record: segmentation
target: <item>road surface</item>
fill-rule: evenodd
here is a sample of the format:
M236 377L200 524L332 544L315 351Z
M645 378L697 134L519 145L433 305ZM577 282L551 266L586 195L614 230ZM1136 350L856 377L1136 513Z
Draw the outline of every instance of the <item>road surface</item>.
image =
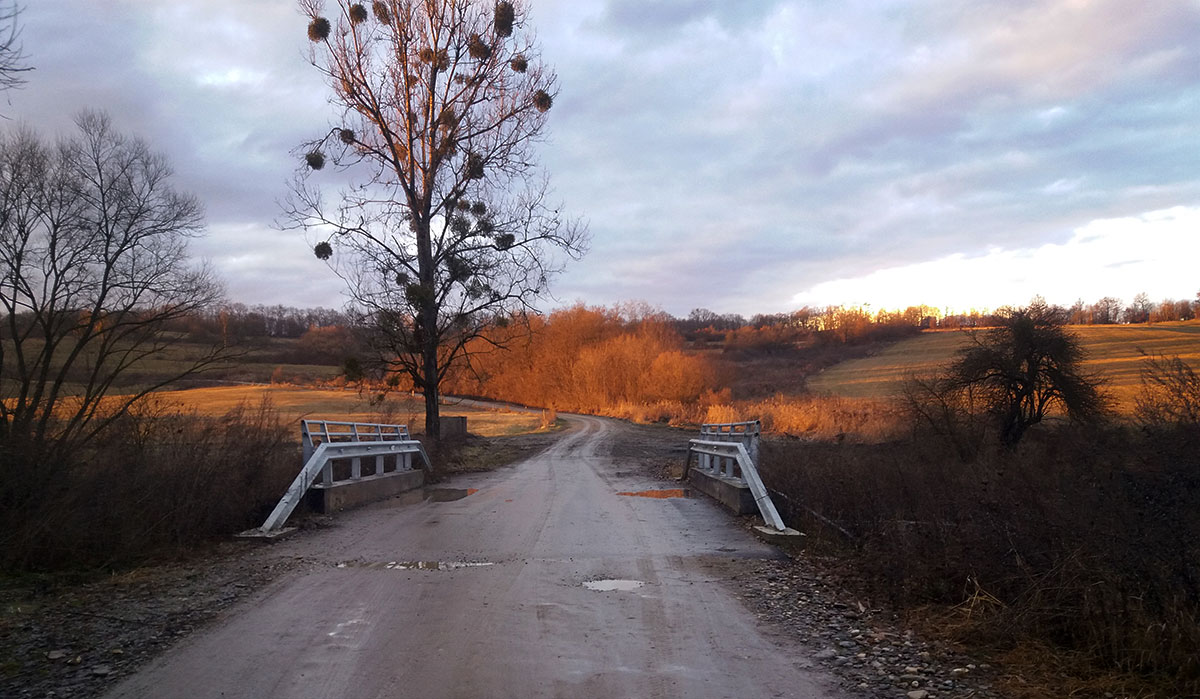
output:
M303 532L276 545L282 554L304 557L313 563L269 586L116 686L107 697L337 697L842 697L832 679L806 661L811 652L761 628L735 596L727 579L742 558L777 555L703 497L658 499L617 494L663 487L628 464L613 463L605 443L621 425L593 417L571 417L572 429L544 453L514 467L455 479L454 487L475 490L460 499L394 500L340 515L329 529Z

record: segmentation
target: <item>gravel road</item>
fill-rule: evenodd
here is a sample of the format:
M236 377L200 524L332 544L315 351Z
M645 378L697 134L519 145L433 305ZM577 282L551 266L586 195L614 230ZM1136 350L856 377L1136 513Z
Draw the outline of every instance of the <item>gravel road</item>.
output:
M1015 675L913 634L896 615L857 593L838 562L806 553L788 559L748 535L749 517L736 519L702 496L660 499L618 494L676 488L690 431L571 416L571 431L506 439L500 449L525 453L524 461L333 516L306 518L303 531L269 546L230 541L177 562L161 562L79 585L63 580L47 587L31 577L0 584L0 697L89 699L107 693L113 697L506 696L716 696L859 697L863 699L988 699L1053 696ZM593 591L610 580L630 580L629 590Z
M839 679L812 660L813 649L760 623L729 582L749 564L769 563L780 557L706 499L637 497L622 494L662 488L664 483L610 456L613 421L571 416L574 428L545 452L514 467L455 479L454 487L421 502L389 501L341 516L331 525L271 546L273 557L303 562L110 689L107 697L601 697L843 697Z

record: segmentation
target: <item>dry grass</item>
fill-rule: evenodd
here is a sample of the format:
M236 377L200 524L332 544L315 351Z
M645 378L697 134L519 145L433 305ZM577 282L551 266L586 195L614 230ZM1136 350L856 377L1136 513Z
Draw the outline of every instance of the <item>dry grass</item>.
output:
M423 398L410 396L390 397L380 403L372 401L369 396L350 389L321 389L292 386L253 385L201 388L155 393L157 401L206 416L221 415L244 403L256 404L266 397L284 422L294 423L304 417L346 421L374 422L384 419L406 424L416 433L422 430L424 418ZM487 437L521 434L540 430L543 416L536 413L490 410L454 404L451 398L445 402L442 415L467 416L469 432Z
M1110 387L1122 412L1132 412L1134 396L1140 388L1141 352L1180 357L1193 366L1200 365L1200 321L1184 321L1146 325L1072 326L1089 358L1085 365L1086 369L1096 371L1110 380ZM951 361L955 351L967 340L964 331L933 331L891 345L873 356L845 361L809 378L808 386L815 391L850 398L886 399L899 396L905 376L910 373L928 373Z
M1200 574L1194 533L1200 528L1200 486L1195 427L1180 427L1153 433L1127 426L1040 431L1012 450L986 450L966 463L946 444L931 436L879 445L834 444L783 439L764 441L760 469L766 486L781 496L776 502L788 523L808 533L807 546L830 547L856 560L856 567L878 594L900 608L917 609L932 603L953 612L937 624L957 641L1004 651L1041 643L1054 651L1041 654L1055 662L1075 656L1079 665L1064 675L1062 685L1123 687L1124 696L1151 696L1154 688L1172 686L1188 697L1200 691L1200 662L1194 652L1200 642L1200 602L1194 582ZM1074 696L1103 696L1085 690Z

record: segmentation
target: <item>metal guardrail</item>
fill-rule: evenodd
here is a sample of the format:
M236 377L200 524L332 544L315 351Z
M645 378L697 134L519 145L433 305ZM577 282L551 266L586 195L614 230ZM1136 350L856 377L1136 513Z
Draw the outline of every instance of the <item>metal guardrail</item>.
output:
M765 523L779 531L785 531L786 527L773 503L756 467L761 426L759 421L711 424L701 425L701 439L690 440L686 467L690 466L692 454L699 456L697 468L707 473L740 481L748 486Z
M426 469L432 469L432 465L420 442L408 439L407 427L403 425L386 425L367 423L352 423L303 420L302 425L302 438L305 448L305 462L301 470L277 505L257 532L268 534L278 532L320 474L322 482L314 487L329 487L338 482L362 480L362 458L374 457L374 476L411 471L413 455L419 456ZM334 481L333 462L350 459L350 478ZM386 471L385 456L396 455L393 471ZM330 431L330 425L351 427L350 429ZM313 430L309 424L321 427Z
M756 420L743 422L723 423L710 423L701 425L701 439L717 442L734 442L743 444L752 461L757 464L759 452L759 442L761 434L761 421ZM721 474L731 478L739 478L737 460L727 455L717 456L703 453L700 457L700 468L712 472L715 458L716 468Z
M308 461L319 443L328 442L398 441L410 440L410 436L407 425L313 420L301 420L301 434L304 462Z

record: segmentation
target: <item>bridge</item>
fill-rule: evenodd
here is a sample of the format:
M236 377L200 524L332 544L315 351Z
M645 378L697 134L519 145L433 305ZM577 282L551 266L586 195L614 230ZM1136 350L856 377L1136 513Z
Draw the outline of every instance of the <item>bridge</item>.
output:
M611 457L614 444L632 437L621 422L586 416L564 416L571 425L547 450L508 469L456 476L454 498L391 499L343 512L328 525L276 540L269 549L273 558L298 561L296 570L116 686L108 697L503 697L843 697L834 679L802 659L812 653L793 640L768 633L739 599L736 575L745 564L780 556L715 501L705 497L632 497L663 486L635 465ZM726 478L745 470L743 438L697 435L690 454L696 469ZM376 477L376 454L359 454L358 480ZM343 474L353 480L353 465ZM680 444L681 459L690 445Z

